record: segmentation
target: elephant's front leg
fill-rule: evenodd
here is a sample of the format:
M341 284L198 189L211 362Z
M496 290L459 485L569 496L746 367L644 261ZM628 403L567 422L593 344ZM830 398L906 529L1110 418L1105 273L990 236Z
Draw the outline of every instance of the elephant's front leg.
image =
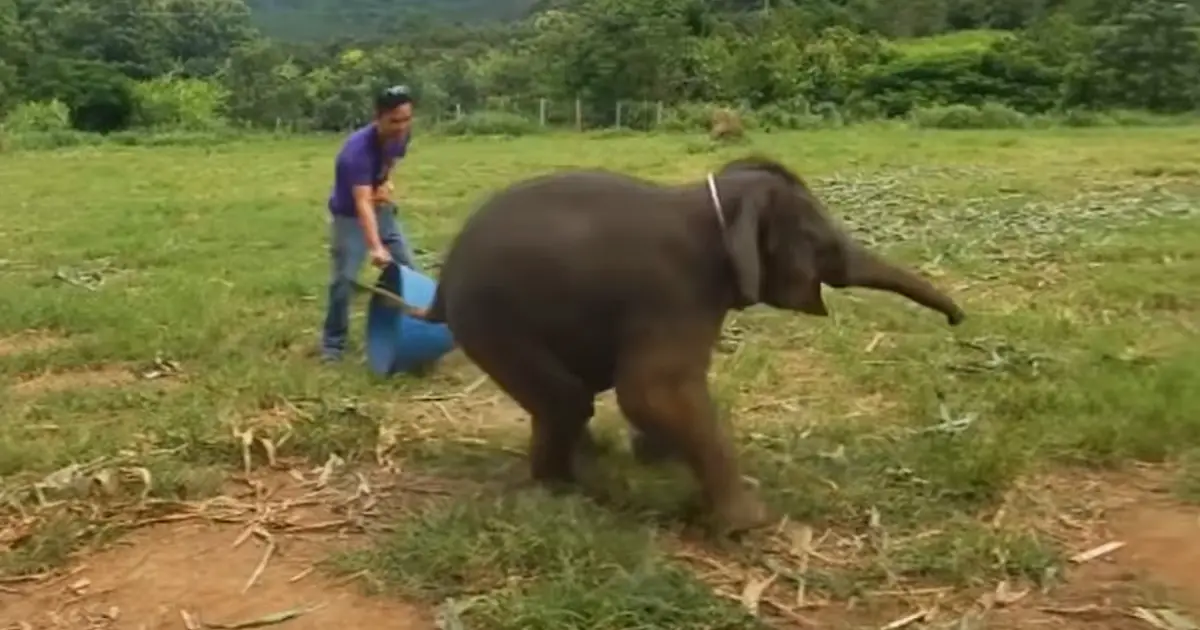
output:
M616 381L616 392L619 406L630 422L647 436L653 446L662 449L667 446L686 462L700 486L705 500L721 533L729 534L756 528L767 523L769 517L765 506L742 482L732 442L717 419L706 381L707 354L696 359L699 349L666 342L661 339L654 344L643 344L622 358Z

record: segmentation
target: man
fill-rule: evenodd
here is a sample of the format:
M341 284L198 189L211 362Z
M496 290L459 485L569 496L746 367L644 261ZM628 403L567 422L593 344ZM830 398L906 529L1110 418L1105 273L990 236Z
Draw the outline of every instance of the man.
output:
M375 97L373 121L350 134L336 158L334 184L329 198L331 275L329 287L327 312L323 328L322 353L325 361L339 361L344 350L349 327L349 307L358 273L367 257L375 267L382 268L394 262L415 267L413 257L400 228L392 195L393 189L390 174L396 161L406 157L414 102L406 87L397 86L384 90Z

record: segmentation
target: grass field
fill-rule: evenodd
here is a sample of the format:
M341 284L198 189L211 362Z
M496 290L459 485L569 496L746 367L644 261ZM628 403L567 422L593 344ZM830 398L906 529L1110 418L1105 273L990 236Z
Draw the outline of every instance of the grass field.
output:
M714 148L685 136L543 137L512 140L424 138L397 174L404 221L425 265L434 266L460 221L486 193L520 177L566 166L604 166L667 181L695 180L725 160L755 150L777 156L803 174L855 233L928 274L969 312L960 328L893 295L830 291L830 318L791 316L760 306L730 318L712 377L721 408L735 428L744 465L772 507L789 517L776 528L739 543L706 540L687 521L691 484L683 470L635 467L624 444L620 418L607 397L596 422L610 447L611 487L582 497L502 490L523 475L528 425L520 412L457 353L430 376L379 381L361 363L362 318L353 320L354 361L323 367L314 356L326 282L324 199L337 137L258 141L207 147L95 148L4 155L0 175L0 491L0 628L54 610L77 615L121 607L128 622L198 566L212 573L188 588L191 598L229 581L232 593L186 604L222 614L277 613L260 593L350 593L291 622L293 627L429 627L486 629L875 627L934 608L897 626L1024 627L1044 617L1070 627L1128 628L1133 606L1200 612L1194 569L1200 557L1200 343L1200 127L948 133L861 128L755 136L751 146ZM102 574L144 548L142 563L178 561L142 592ZM224 535L214 554L184 562L170 553L187 542L184 527ZM1126 546L1093 561L1072 563L1069 556L1119 538ZM270 567L302 557L316 570L277 576ZM265 548L261 583L239 594ZM393 609L370 619L384 602L404 602L410 622ZM86 585L68 567L90 566ZM241 566L220 554L250 554Z

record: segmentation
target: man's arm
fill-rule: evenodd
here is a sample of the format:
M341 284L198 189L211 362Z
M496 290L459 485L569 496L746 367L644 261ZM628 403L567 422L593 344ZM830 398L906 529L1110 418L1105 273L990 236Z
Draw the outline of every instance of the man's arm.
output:
M411 137L411 131L409 131L400 143L399 147L395 155L390 155L385 158L384 169L384 180L381 187L386 187L390 190L392 182L391 175L396 162L406 157L409 141Z
M368 247L372 251L384 247L379 235L375 211L375 197L374 188L370 184L366 185L356 185L352 188L355 204L356 213Z
M362 158L345 158L344 162L340 165L345 171L351 184L356 213L369 250L381 249L383 245L379 235L375 213L374 174L369 160Z

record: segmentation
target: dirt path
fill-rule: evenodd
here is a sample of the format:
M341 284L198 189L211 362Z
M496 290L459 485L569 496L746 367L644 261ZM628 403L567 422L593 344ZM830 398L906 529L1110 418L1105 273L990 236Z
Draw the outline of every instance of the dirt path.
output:
M384 627L399 630L434 630L432 612L389 597L370 597L362 593L360 584L333 578L315 566L337 548L365 541L365 537L321 525L357 520L345 510L347 493L330 491L325 501L305 501L314 494L310 485L276 474L250 484L256 489L234 496L243 505L239 523L217 523L201 518L140 528L106 550L88 555L63 575L38 584L0 584L0 630L190 629L186 617L225 628L293 611L307 611L277 626L287 630ZM1165 607L1200 620L1200 508L1181 504L1162 491L1162 482L1116 477L1072 485L1081 503L1089 503L1088 525L1059 540L1071 554L1117 540L1124 546L1099 558L1065 568L1065 582L1046 593L1033 592L1011 604L991 607L974 626L999 629L1048 628L1107 630L1151 630L1155 626L1130 615L1138 607ZM896 600L893 606L856 608L833 602L803 615L827 628L879 628L932 603L920 597ZM933 628L972 613L961 605L943 609L925 622ZM278 545L262 573L248 590L242 592L263 558L268 538ZM247 535L257 524L270 535Z
M64 574L41 583L0 585L0 630L80 630L119 629L144 630L234 626L295 611L301 612L281 625L289 630L312 630L338 627L431 630L435 627L430 613L391 598L365 596L359 583L332 577L316 565L336 549L366 540L362 534L350 533L371 509L358 496L328 488L314 492L311 482L300 482L286 474L270 473L221 498L221 508L202 511L184 521L155 524L135 530L107 549L86 555ZM272 543L275 547L252 585L247 587Z
M1127 541L1122 558L1117 564L1129 567L1138 579L1151 581L1165 590L1164 594L1195 613L1200 613L1200 509L1184 508L1165 499L1158 499L1114 515L1114 530L1117 539Z
M1110 543L1122 545L1115 550L1089 561L1069 564L1064 573L1065 582L1047 593L1036 593L1009 609L997 610L990 628L1004 629L1047 628L1109 630L1152 630L1157 625L1133 615L1140 606L1152 612L1165 608L1200 623L1200 507L1180 503L1167 492L1168 476L1159 471L1138 474L1127 472L1121 475L1109 475L1076 484L1077 499L1092 494L1103 498L1093 504L1097 520L1092 527L1079 528L1078 535L1062 541L1071 552L1081 552Z

